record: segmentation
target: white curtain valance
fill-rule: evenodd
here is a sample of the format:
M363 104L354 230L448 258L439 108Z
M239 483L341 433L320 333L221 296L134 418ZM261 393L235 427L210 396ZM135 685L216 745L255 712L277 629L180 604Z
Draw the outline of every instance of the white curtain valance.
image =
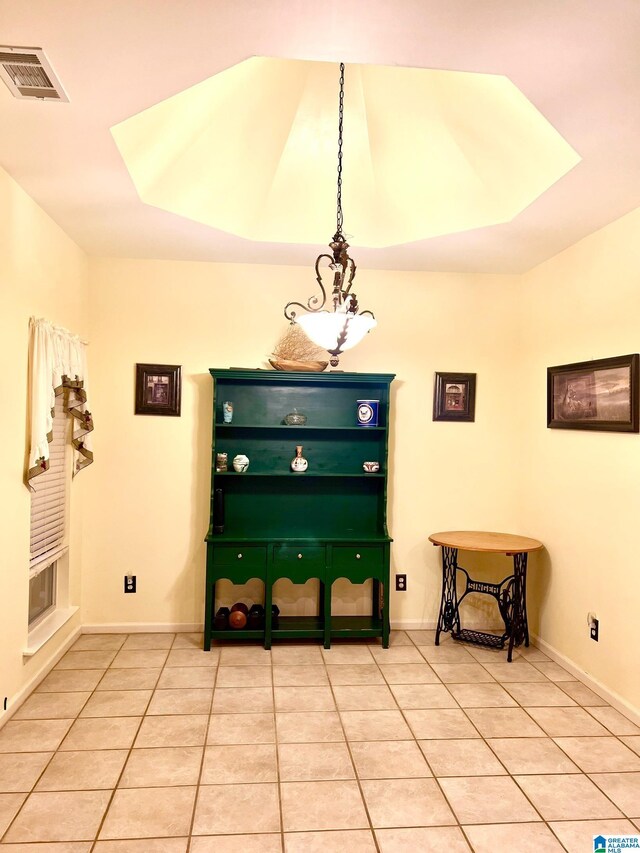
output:
M93 429L92 416L87 407L88 379L87 374L86 343L66 329L55 326L46 320L30 318L30 358L31 408L29 445L30 449L27 470L27 482L49 468L49 444L52 439L53 414L55 407L55 397L68 389L68 401L65 407L74 419L73 437L74 455L74 475L93 461L90 433Z

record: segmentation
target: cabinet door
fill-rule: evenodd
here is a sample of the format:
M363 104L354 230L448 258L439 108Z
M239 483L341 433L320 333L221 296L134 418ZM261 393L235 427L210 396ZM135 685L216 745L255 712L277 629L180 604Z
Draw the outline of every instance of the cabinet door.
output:
M216 578L227 578L235 583L243 583L252 578L266 579L266 554L267 550L265 546L240 545L213 546L213 570Z
M324 580L326 560L326 551L324 546L314 546L287 544L287 545L274 545L273 572L273 578L288 578L294 583L302 583L311 578L319 578Z
M358 583L370 578L382 579L384 566L384 546L356 545L348 546L334 546L332 550L332 562L331 577L335 579L341 577L345 577L354 583Z

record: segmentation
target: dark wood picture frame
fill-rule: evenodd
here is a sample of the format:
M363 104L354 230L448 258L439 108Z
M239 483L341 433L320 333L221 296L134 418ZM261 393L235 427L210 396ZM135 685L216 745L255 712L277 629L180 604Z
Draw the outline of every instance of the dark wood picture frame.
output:
M639 407L638 382L639 354L627 355L551 367L547 368L547 424L548 428L627 432L639 433Z
M470 373L436 372L435 379L433 409L433 421L466 422L475 422L476 373Z
M136 364L135 409L135 414L169 416L180 416L181 400L181 365Z

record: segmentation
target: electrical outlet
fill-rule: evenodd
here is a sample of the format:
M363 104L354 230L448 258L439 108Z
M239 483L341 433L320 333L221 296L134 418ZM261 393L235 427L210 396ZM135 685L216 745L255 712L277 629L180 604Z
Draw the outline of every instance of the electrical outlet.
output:
M591 622L590 629L590 638L595 641L599 641L599 619L593 618Z
M136 593L136 576L132 575L125 575L124 580L124 593Z
M406 574L396 574L396 591L406 591L407 587L407 578Z

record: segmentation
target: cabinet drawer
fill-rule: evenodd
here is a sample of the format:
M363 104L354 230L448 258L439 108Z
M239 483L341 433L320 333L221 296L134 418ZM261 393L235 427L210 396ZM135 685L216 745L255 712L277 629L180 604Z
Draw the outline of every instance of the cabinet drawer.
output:
M355 570L359 572L367 570L371 570L375 572L381 570L383 566L383 550L382 546L355 546L333 546L333 553L332 564L335 575L335 570Z
M324 546L307 546L285 545L276 545L274 548L274 567L277 570L294 566L298 567L304 571L311 570L317 570L321 572L324 571L326 555Z
M227 567L234 566L259 569L264 569L266 562L266 547L262 546L248 546L239 545L235 546L218 546L214 548L213 559L213 565L216 567Z

